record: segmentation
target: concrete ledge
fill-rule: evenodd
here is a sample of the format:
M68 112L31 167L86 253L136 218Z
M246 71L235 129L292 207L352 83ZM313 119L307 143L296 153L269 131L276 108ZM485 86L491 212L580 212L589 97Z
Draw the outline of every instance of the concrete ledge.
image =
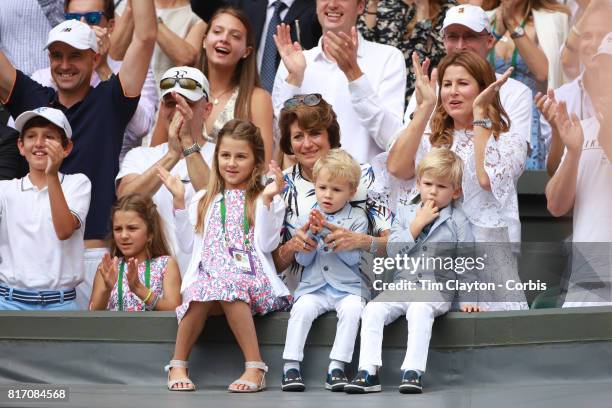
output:
M435 321L431 347L439 349L473 347L527 345L612 340L612 307L598 307L596 308L531 310L519 312L490 312L473 314L451 313ZM43 313L21 312L0 312L0 340L35 340L156 343L174 343L176 334L177 324L174 314L167 312L157 312L144 314L121 312L53 312ZM289 313L275 313L264 317L256 317L256 323L259 342L263 345L284 345ZM315 321L307 343L312 346L332 346L335 334L336 318L334 313L328 313ZM208 321L201 340L205 343L217 343L236 342L223 317L216 317ZM386 328L384 347L403 348L406 343L406 323L402 318Z

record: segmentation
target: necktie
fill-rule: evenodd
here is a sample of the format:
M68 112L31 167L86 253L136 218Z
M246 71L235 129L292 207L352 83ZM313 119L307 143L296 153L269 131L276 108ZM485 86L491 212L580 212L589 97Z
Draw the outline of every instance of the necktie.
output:
M276 70L277 51L273 36L276 32L276 28L281 22L280 13L286 8L286 4L279 0L276 0L273 4L274 12L268 26L264 47L260 74L263 88L271 93L273 87Z

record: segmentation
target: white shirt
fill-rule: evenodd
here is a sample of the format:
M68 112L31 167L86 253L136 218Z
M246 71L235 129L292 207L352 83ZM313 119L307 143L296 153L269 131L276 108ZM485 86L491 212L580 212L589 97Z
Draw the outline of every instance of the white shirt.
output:
M499 94L502 106L507 113L511 123L510 133L515 133L521 135L529 145L531 141L532 110L533 106L532 92L525 84L511 78L500 88ZM415 111L417 106L415 93L413 93L410 100L404 116L404 123L405 127L411 122L410 115ZM496 73L498 79L503 75ZM438 88L436 85L436 94L438 94Z
M570 82L563 85L554 91L555 99L559 102L565 102L569 114L575 113L581 121L595 116L595 110L590 97L583 84L583 72L577 78ZM550 125L544 117L544 115L540 115L540 120L542 128L550 128ZM545 139L545 145L548 152L551 142L551 134L550 131Z
M583 150L579 162L573 216L573 242L612 242L612 164L606 156L598 140L599 124L595 116L580 122L583 128L584 138Z
M141 139L150 132L154 124L158 101L157 86L154 79L153 71L149 67L136 110L125 130L124 139L120 155L120 162L131 148L141 145ZM57 87L52 78L49 67L35 71L30 78L44 86L51 87L57 90ZM114 60L108 57L107 62L113 73L118 74L120 70L122 62ZM92 74L90 83L92 87L95 87L101 82L95 70Z
M188 265L191 253L186 253L181 251L177 241L178 238L175 233L173 201L173 197L166 187L162 185L152 198L156 205L164 226L166 238L171 246L180 268L181 273L184 273ZM168 145L166 143L153 147L141 147L135 148L129 151L124 160L116 177L116 182L129 174L142 174L160 160L168 151ZM179 176L185 187L185 202L189 203L195 192L190 180L185 159L182 157L170 172L171 174ZM214 153L215 144L208 142L202 146L200 153L208 166L212 169L212 161Z
M358 162L366 163L377 154L383 152L402 125L401 117L405 100L406 74L405 61L402 52L393 47L367 41L359 34L359 45L357 53L357 62L363 73L361 77L350 83L335 62L328 59L323 52L320 39L318 46L304 52L307 65L301 87L292 86L285 81L288 72L281 60L276 76L272 96L275 113L278 117L285 101L297 94L319 93L334 109L340 126L342 147L350 153Z
M274 13L274 9L273 4L276 0L268 0L268 3L266 11L266 17L261 36L258 47L256 56L257 68L258 72L261 72L261 67L266 40L269 24L272 18ZM286 6L280 13L280 17L281 21L283 21L290 8L293 4L295 0L281 0ZM276 51L276 46L274 43L274 48Z
M6 286L26 290L67 290L75 288L84 278L84 266L83 262L85 221L90 204L91 184L88 178L82 174L65 175L60 174L61 187L69 209L79 219L80 227L74 231L71 237L63 241L58 239L52 221L49 196L47 187L39 189L32 184L28 175L20 179L0 181L0 283Z

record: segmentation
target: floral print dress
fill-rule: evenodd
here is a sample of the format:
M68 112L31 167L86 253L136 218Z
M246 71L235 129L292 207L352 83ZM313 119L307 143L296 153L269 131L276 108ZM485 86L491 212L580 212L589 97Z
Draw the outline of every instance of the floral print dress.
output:
M225 301L227 302L242 301L249 304L253 314L265 314L272 311L286 310L290 305L290 299L275 296L272 286L263 269L261 261L254 250L250 250L255 274L244 273L238 268L229 252L229 248L245 249L244 221L245 191L240 189L225 190L225 203L227 209L226 232L224 237L220 208L220 202L215 203L212 211L210 220L205 231L200 265L197 280L183 291L183 303L176 309L177 317L180 322L187 311L191 302ZM248 234L248 240L251 246L254 242L254 226L251 225Z
M163 280L167 267L169 256L161 256L151 260L150 265L150 288L159 298L163 297ZM119 262L124 265L123 284L123 311L145 311L145 305L139 297L130 291L127 279L127 265L122 257ZM119 311L118 292L118 284L116 283L112 290L107 307L108 310L115 311ZM144 262L138 265L138 274L140 280L144 285L145 281L146 263Z

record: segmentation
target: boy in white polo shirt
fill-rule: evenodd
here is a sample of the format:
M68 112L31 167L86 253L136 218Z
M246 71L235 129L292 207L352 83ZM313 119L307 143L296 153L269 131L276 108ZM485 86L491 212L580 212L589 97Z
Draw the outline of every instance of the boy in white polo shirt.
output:
M20 179L0 181L0 310L77 310L75 287L83 280L84 224L90 204L91 184L88 178L82 174L65 175L58 172L63 159L72 151L72 131L68 120L60 110L43 107L20 114L14 123L20 134L18 142L19 153L27 159L30 173Z

